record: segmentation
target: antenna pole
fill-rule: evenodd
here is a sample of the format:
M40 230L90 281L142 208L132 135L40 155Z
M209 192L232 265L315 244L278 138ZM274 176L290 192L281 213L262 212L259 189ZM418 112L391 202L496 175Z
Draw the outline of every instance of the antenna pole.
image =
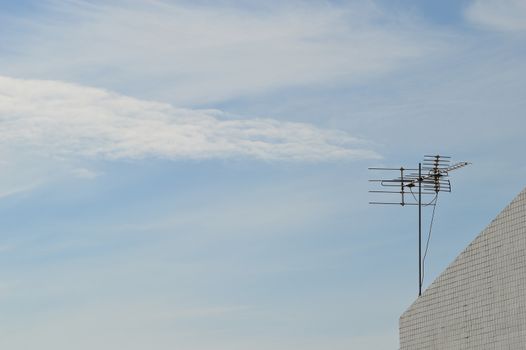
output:
M419 226L418 248L419 268L419 287L418 296L421 296L422 292L422 269L421 246L421 240L422 234L421 230L422 226L422 175L422 166L419 162L418 175L418 186L419 192L418 196Z
M436 155L424 155L424 160L418 164L418 168L406 168L402 167L396 168L375 167L368 170L383 171L396 171L399 177L388 179L371 179L368 181L380 185L381 190L370 190L369 193L381 194L386 200L370 202L370 204L387 205L391 204L405 206L413 205L418 206L418 296L419 298L422 294L423 285L425 273L425 259L429 241L426 244L425 253L422 255L422 214L423 208L430 205L433 206L433 216L439 192L451 192L451 184L449 178L449 172L450 172L471 164L467 162L462 162L450 165L451 157ZM389 200L389 196L398 195L401 200ZM430 196L435 196L428 204L426 199ZM433 221L431 219L429 231L430 236ZM415 186L418 186L418 198L416 197Z

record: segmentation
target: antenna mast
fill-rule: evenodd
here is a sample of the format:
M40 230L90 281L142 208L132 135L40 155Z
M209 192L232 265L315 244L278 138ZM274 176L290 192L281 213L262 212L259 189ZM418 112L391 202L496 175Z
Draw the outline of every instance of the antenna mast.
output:
M422 208L426 206L431 206L436 207L438 196L440 192L451 192L451 184L449 178L449 172L459 169L469 164L468 162L461 162L450 165L451 157L436 155L425 155L423 162L419 163L417 168L369 168L369 170L386 172L395 171L399 173L398 178L378 179L372 179L368 181L379 185L382 190L370 190L369 193L380 194L389 200L381 201L373 201L368 203L378 205L399 205L403 206L412 205L418 206L418 264L419 268L418 287L418 296L421 296L422 292L424 265L424 261L422 258ZM399 201L392 201L392 194L399 195ZM423 203L422 199L434 196L431 200ZM416 186L418 190L418 198L413 191L413 190Z

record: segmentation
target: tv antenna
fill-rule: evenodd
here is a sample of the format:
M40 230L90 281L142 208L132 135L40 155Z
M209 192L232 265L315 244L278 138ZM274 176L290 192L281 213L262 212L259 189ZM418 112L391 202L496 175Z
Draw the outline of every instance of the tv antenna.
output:
M371 190L368 192L383 196L384 201L373 201L368 203L378 205L387 205L418 206L418 264L419 268L418 289L418 296L422 295L422 289L424 273L425 259L427 255L435 211L439 193L444 192L451 192L451 184L449 178L450 172L471 164L467 162L459 162L451 165L451 157L436 155L425 155L423 162L419 163L417 168L387 168L377 167L369 168L369 170L387 173L395 171L398 173L398 177L394 178L390 177L386 179L372 179L368 181L380 186L381 190ZM424 254L422 258L422 207L433 206L433 211L429 231ZM393 195L397 195L399 200L394 200Z

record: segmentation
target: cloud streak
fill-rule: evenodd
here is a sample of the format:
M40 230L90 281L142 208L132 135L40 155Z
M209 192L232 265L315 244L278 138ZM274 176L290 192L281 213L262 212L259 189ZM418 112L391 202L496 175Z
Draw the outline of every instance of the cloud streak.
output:
M26 150L46 156L61 157L75 157L79 156L100 159L141 159L150 157L169 159L253 158L263 160L324 161L346 159L362 159L379 158L374 151L360 147L363 142L342 131L321 129L309 124L284 122L271 119L233 119L216 110L196 110L176 108L167 104L135 99L103 90L55 81L25 80L0 77L0 146L5 150Z
M130 95L152 98L183 106L207 104L289 87L361 81L366 77L395 69L423 56L438 43L420 27L416 31L411 21L401 20L368 2L336 5L327 3L288 1L258 5L257 9L212 2L205 5L159 1L97 2L75 1L46 1L44 6L48 17L34 15L26 19L11 19L2 25L7 33L17 33L15 38L0 34L0 48L11 53L0 58L5 75L21 77L73 81L92 86L101 86Z
M469 20L478 25L500 31L526 31L526 2L522 0L476 0L467 8L466 15Z

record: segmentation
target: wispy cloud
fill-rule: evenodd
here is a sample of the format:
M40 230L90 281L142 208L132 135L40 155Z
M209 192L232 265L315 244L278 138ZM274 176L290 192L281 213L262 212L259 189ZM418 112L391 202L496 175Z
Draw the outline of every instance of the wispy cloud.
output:
M467 8L466 15L469 20L478 25L501 31L526 31L526 2L523 0L476 0Z
M117 2L47 1L46 16L15 20L11 19L3 25L16 35L1 39L0 48L11 53L0 58L4 73L11 76L45 79L57 79L104 87L136 96L145 96L181 105L200 105L267 91L278 88L363 80L364 77L392 70L428 53L437 43L421 25L416 31L412 21L402 20L369 2L355 2L337 5L326 2L271 2L254 6L230 6L225 2L196 5L183 2L143 1Z
M95 171L89 169L83 168L75 168L70 171L75 177L76 177L80 179L91 180L92 180L100 176L101 174Z
M41 184L36 182L31 184L22 186L14 187L7 189L0 189L0 199L9 197L20 194L26 193L31 191L40 185ZM0 251L2 250L0 246Z
M139 159L149 157L173 159L195 159L245 157L267 160L321 161L343 159L365 159L379 157L374 151L360 147L361 141L342 131L320 129L310 124L282 122L271 119L228 119L220 111L182 109L166 104L140 100L93 88L53 81L24 80L0 77L0 146L4 149L24 149L48 156L61 157L78 156L108 159Z

